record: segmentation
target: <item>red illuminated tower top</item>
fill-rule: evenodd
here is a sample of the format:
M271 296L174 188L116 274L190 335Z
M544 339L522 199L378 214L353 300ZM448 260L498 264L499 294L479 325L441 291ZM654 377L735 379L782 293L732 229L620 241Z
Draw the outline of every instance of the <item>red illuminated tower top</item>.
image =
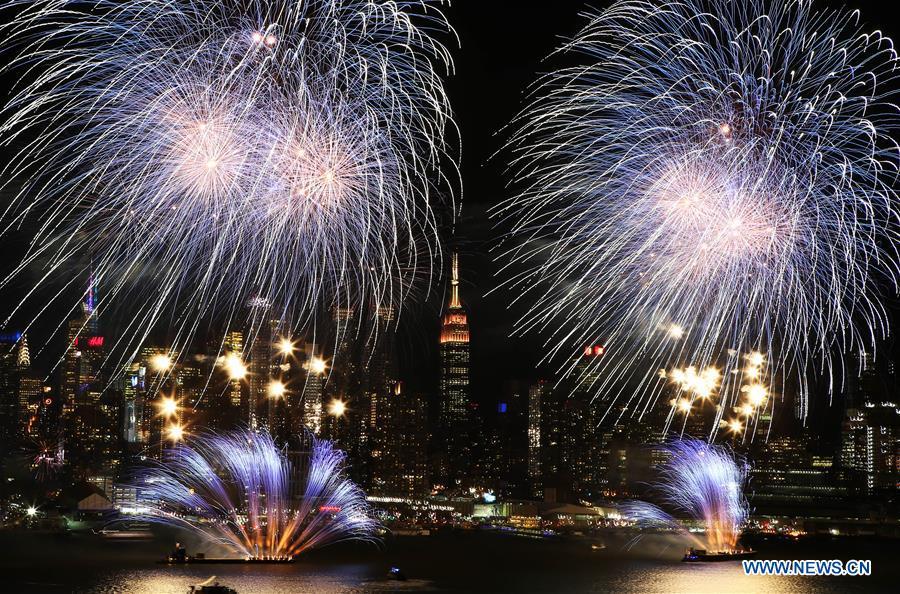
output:
M440 339L441 344L450 343L469 343L469 331L466 313L462 306L459 296L459 287L458 256L454 251L452 258L451 291L449 304L443 318L442 329Z

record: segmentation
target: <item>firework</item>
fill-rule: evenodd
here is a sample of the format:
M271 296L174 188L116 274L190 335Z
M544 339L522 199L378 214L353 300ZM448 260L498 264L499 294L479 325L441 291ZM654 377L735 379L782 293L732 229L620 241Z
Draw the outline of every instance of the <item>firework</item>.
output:
M31 460L31 468L36 480L43 482L53 479L61 469L65 462L65 453L62 442L58 441L39 439L34 439L29 442L28 453Z
M640 525L673 529L689 537L695 545L712 552L735 552L738 548L738 540L749 515L748 505L742 492L750 469L744 464L736 461L729 451L720 446L714 446L698 440L680 440L666 446L671 459L663 469L661 479L654 487L668 506L672 507L675 511L701 523L705 530L703 540L688 532L678 520L655 505L641 501L631 502L625 505L623 511Z
M642 414L656 397L654 373L688 365L700 370L727 362L717 372L724 378L744 363L740 355L758 350L767 360L769 377L796 382L803 414L807 408L806 372L815 369L833 381L848 353L869 348L888 330L881 292L886 285L895 290L898 269L895 179L899 146L889 137L896 126L896 56L891 41L877 32L866 34L856 12L816 11L808 0L685 0L669 2L626 0L588 18L588 25L559 51L582 64L547 74L518 120L510 142L514 176L521 192L497 208L494 215L509 225L515 244L504 251L507 289L515 290L529 307L518 325L520 331L543 330L549 337L547 358L565 357L589 344L605 344L605 354L582 379L593 383L597 393L619 398L613 389L629 383L633 414Z
M204 315L215 314L232 321L248 302L271 304L282 317L302 321L336 305L400 306L415 275L429 268L440 253L436 190L453 187L444 174L450 113L441 75L452 67L449 51L436 37L450 32L439 0L408 3L349 0L192 2L185 0L42 0L7 4L8 24L1 28L9 72L19 81L4 108L0 142L14 153L3 174L19 187L4 214L7 230L27 222L38 230L21 268L41 266L43 281L84 278L86 255L105 295L99 307L124 307L133 320L125 335L135 335L134 348L157 322L169 321L183 342Z
M349 539L373 540L377 522L373 519L364 494L344 473L345 455L328 441L313 439L311 448L299 467L292 464L267 433L244 431L224 435L206 434L195 436L167 451L162 462L157 462L141 473L136 485L150 509L144 512L149 520L189 529L208 544L222 545L244 558L290 558L310 549Z

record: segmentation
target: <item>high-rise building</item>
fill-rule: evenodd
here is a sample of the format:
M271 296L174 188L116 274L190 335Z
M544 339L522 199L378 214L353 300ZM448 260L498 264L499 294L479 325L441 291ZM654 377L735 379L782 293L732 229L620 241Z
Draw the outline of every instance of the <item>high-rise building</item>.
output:
M861 353L857 374L849 379L845 401L846 405L841 437L840 465L843 470L861 483L862 491L870 494L887 491L894 491L900 488L900 407L896 402L896 382L893 361L883 356L876 361L870 353Z
M550 384L542 380L529 387L527 432L528 444L528 461L527 466L531 493L534 498L541 498L543 494L541 459L542 459L542 440L541 429L542 407L550 388Z
M299 364L299 370L291 379L289 391L289 401L293 403L291 409L299 412L296 434L301 430L309 431L318 436L323 435L323 428L325 411L324 396L324 382L328 371L326 362L318 351L316 343L306 342L299 345L297 349L297 360Z
M11 447L16 440L21 424L22 413L19 392L19 386L22 370L19 361L20 342L23 337L21 333L15 332L0 336L0 445Z
M861 408L847 410L843 427L840 459L842 468L858 478L863 484L866 493L873 493L877 491L894 491L900 488L900 408L895 402L865 402Z
M119 420L118 404L111 394L104 394L104 386L101 372L105 357L105 337L100 333L99 316L96 307L96 287L92 274L79 314L68 323L66 336L67 345L63 360L63 379L62 383L63 419L67 457L80 475L106 465L115 457L119 433Z
M396 382L388 394L377 393L372 402L370 417L375 428L369 453L371 458L371 492L378 495L405 497L420 497L425 495L427 487L427 464L426 455L427 435L425 424L427 413L426 401L423 396L405 392L400 382Z
M230 357L234 357L241 362L244 357L244 333L238 330L231 330L225 336L225 341L223 342L219 358L228 361ZM244 401L243 378L235 377L231 377L227 372L227 364L226 367L226 378L227 384L225 391L227 405L235 409L240 409Z
M272 430L275 423L276 411L279 399L270 396L270 388L274 378L275 364L275 342L281 325L279 320L273 319L271 304L265 299L253 298L248 305L250 310L249 325L245 335L249 344L246 345L248 375L248 415L246 421L251 428L262 427Z
M442 446L440 454L439 473L449 488L464 483L471 478L470 472L473 455L472 442L475 437L472 427L474 418L469 386L470 368L470 336L467 315L460 301L458 256L455 252L452 257L451 284L450 298L443 317L440 338L440 429Z

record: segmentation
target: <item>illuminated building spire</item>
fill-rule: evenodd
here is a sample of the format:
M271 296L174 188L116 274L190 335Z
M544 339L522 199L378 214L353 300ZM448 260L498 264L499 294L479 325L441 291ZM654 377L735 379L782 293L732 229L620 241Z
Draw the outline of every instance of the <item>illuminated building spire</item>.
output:
M451 292L447 310L443 318L441 337L441 343L453 342L458 343L469 343L469 332L466 313L462 306L459 294L459 277L458 256L455 251L452 255L451 282Z
M454 251L452 254L451 283L451 296L449 306L451 308L461 308L461 303L459 297L459 282L458 259L458 254Z
M88 286L83 306L86 315L90 315L93 314L96 306L96 280L94 272L93 259L91 259L88 281Z
M27 338L25 334L22 334L18 344L17 365L21 368L26 368L30 367L30 355Z

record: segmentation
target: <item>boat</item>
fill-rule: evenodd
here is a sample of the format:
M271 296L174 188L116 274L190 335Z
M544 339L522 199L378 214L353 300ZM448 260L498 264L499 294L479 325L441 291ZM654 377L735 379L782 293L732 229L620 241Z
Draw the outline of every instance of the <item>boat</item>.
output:
M756 551L750 550L717 551L713 552L708 552L707 550L690 548L684 556L682 562L710 562L729 561L746 559L756 555Z
M215 576L211 576L210 578L196 585L191 586L187 594L237 594L237 591L229 587L221 585L215 581Z
M97 535L105 539L120 540L148 540L155 537L148 523L126 523L110 528L108 527L92 531Z
M391 567L388 575L389 579L396 581L406 581L407 579L406 575L402 573L402 571L397 567Z

